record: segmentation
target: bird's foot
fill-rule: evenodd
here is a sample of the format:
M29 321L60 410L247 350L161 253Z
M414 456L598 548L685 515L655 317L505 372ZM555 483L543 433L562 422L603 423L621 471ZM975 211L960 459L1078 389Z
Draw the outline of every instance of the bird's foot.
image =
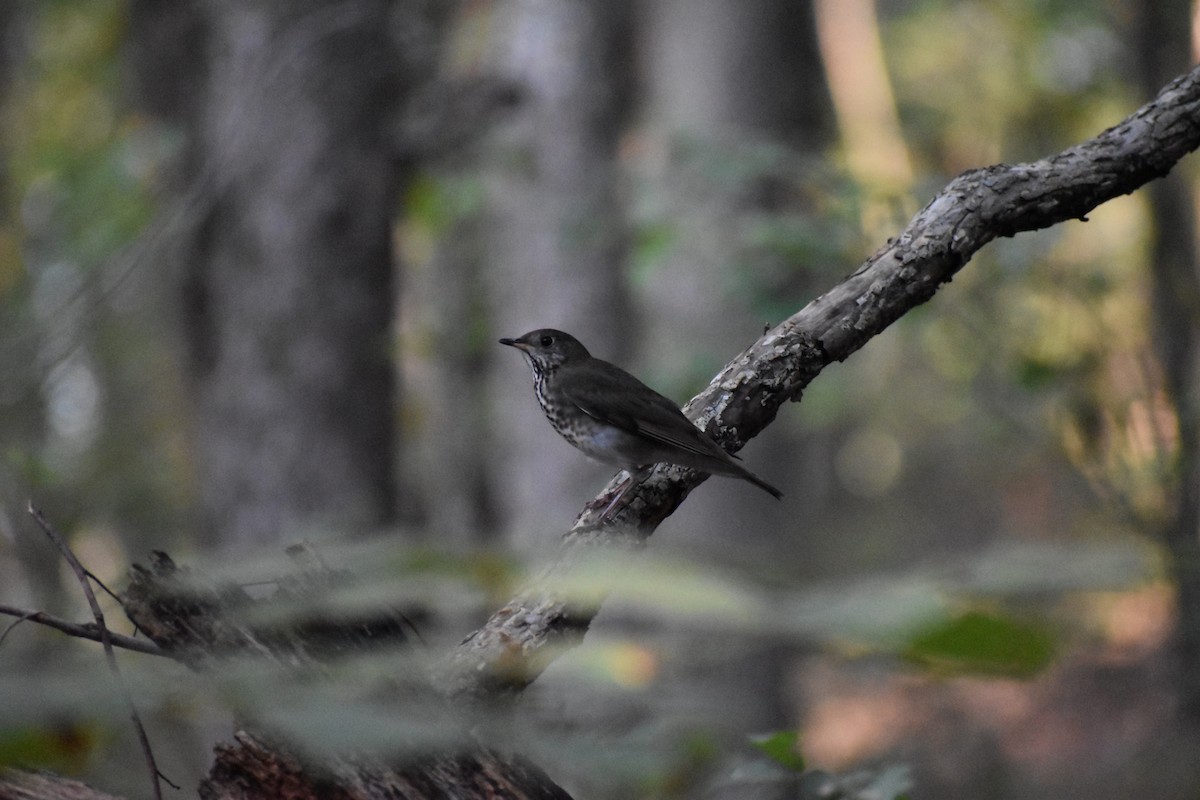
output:
M629 470L625 470L626 477L618 486L612 498L603 509L597 521L599 523L611 518L614 511L629 489L649 475L654 465ZM589 504L589 508L594 508L599 504L594 501Z

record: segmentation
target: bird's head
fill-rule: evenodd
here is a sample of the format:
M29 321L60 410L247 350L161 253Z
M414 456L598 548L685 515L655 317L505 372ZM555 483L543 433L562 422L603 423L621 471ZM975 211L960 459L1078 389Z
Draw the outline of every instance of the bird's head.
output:
M570 334L554 329L537 329L515 339L505 338L498 340L502 344L511 346L521 351L536 375L552 372L565 364L575 363L589 358L590 354L584 346Z

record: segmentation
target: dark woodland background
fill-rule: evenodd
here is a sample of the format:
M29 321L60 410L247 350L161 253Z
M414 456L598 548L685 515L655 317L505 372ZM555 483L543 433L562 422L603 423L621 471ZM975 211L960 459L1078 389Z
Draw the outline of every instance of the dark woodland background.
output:
M78 591L23 510L31 497L60 528L91 571L114 586L152 549L240 582L269 581L290 543L307 540L330 562L374 578L349 604L418 603L429 648L455 642L516 587L612 474L561 442L537 409L525 364L495 339L546 326L563 328L682 404L760 333L836 283L905 223L950 177L973 167L1040 158L1113 125L1193 62L1191 3L1130 0L463 0L3 0L0 12L0 602L86 619ZM755 797L753 734L796 730L807 766L842 773L870 767L880 784L927 798L1193 798L1200 790L1200 577L1200 428L1194 159L1168 177L1079 221L991 245L932 301L820 378L741 456L786 496L779 504L740 481L708 480L653 537L646 572L629 575L579 649L558 661L522 699L545 739L527 744L544 770L579 797ZM98 648L23 624L0 640L0 760L76 775L112 792L145 792L124 708L103 692ZM355 746L423 734L418 720L394 720L237 673L199 683L177 665L125 653L163 769L189 793L239 708ZM771 593L771 619L746 619L741 598Z

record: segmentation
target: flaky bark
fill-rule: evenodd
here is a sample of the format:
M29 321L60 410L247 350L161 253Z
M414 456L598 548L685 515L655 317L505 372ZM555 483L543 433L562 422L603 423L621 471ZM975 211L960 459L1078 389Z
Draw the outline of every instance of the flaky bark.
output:
M826 365L845 359L908 311L930 299L979 250L994 239L1082 218L1101 203L1128 193L1169 172L1178 161L1200 145L1200 67L1173 81L1154 99L1119 124L1092 139L1036 162L971 170L951 181L904 229L838 285L771 330L730 362L684 410L733 452L771 423L785 401L799 400L803 389ZM532 681L561 648L578 643L597 609L572 605L559 593L542 585L518 594L462 643L450 659L446 688L455 695L483 696L501 687L518 691ZM582 514L565 537L559 560L547 573L558 577L590 546L635 546L649 537L658 526L706 476L685 469L659 466L650 478L630 491L631 501L604 523L598 517L617 479Z
M97 790L77 781L51 774L18 770L0 769L0 800L120 800L116 796Z
M550 781L539 769L518 760L502 759L487 751L432 757L407 768L392 768L349 762L324 764L318 772L275 746L266 744L245 732L238 732L236 742L218 746L214 765L207 779L201 783L199 794L202 800L263 800L285 796L291 800L367 800L371 798L402 798L413 800L451 798L493 798L497 800L570 800L570 796Z

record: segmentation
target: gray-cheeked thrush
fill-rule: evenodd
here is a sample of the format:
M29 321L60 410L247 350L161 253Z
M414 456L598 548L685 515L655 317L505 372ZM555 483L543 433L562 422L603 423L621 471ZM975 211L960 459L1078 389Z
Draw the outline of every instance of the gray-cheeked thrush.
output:
M607 516L633 482L637 474L657 463L676 464L712 474L744 479L779 499L783 494L745 468L686 417L674 403L616 365L591 356L587 349L571 335L554 329L537 329L515 339L503 338L498 341L521 351L532 371L537 399L553 428L571 444L598 461L618 466L629 472L629 478L601 516Z

